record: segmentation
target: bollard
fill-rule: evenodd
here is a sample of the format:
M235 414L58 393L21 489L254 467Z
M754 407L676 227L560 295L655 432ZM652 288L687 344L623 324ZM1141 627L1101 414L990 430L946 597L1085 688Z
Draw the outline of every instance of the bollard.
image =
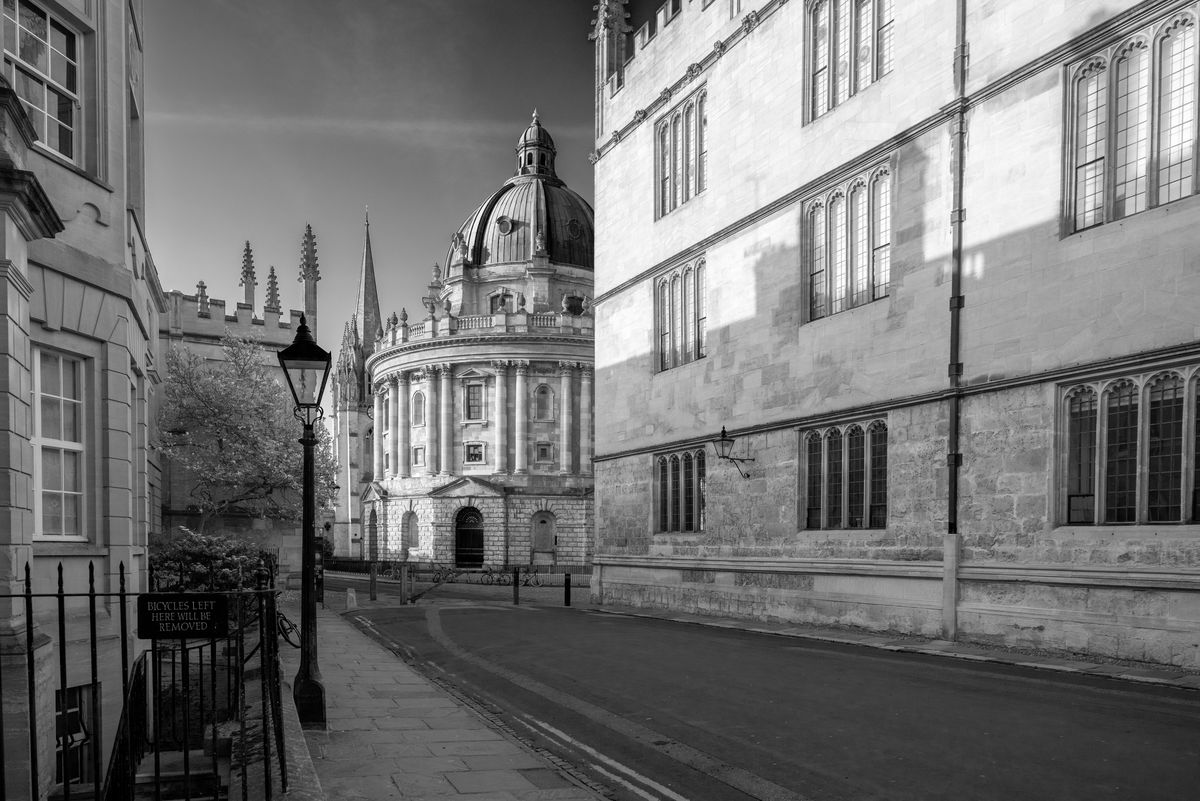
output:
M519 569L514 567L512 584L513 588L513 605L519 605L519 586L520 582Z
M356 590L353 588L347 588L346 609L348 611L354 610L358 608L356 596Z
M369 598L372 602L377 600L377 572L378 564L373 560L369 565Z
M564 572L564 606L569 607L571 606L571 574L568 572Z
M400 575L400 595L403 603L406 604L410 601L409 596L410 576L409 572L410 568L408 564L404 563L401 568Z

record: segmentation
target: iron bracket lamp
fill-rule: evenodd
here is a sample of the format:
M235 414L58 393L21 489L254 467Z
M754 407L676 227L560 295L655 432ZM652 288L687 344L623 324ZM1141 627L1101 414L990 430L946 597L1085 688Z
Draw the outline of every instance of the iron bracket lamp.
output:
M727 434L726 428L722 426L720 438L713 440L717 455L721 459L732 462L742 477L749 479L748 475L741 466L742 463L755 461L755 459L748 457L734 457L731 454L735 439Z
M303 447L302 579L301 590L301 644L300 665L295 679L293 693L299 719L303 727L325 729L327 722L325 692L317 658L316 615L317 583L315 519L316 515L314 449L317 442L313 425L324 416L320 404L331 367L331 354L318 346L306 323L306 317L301 315L293 343L277 354L295 404L294 416L303 423L303 436L299 441Z

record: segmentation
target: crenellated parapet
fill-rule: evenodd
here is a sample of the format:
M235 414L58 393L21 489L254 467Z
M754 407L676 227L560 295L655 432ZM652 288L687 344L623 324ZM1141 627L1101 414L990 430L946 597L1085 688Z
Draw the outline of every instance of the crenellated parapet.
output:
M160 333L170 339L219 340L228 331L234 335L250 337L260 341L267 347L288 345L292 342L303 311L293 309L284 314L279 308L264 308L260 317L248 303L236 302L233 314L227 313L228 304L225 300L208 297L202 281L194 295L175 290L166 293L167 312L160 317Z

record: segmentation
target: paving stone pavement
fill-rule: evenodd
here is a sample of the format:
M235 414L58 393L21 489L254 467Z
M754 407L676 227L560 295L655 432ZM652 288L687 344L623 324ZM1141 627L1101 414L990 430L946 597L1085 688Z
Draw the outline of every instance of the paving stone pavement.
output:
M307 745L327 801L470 798L474 801L592 801L604 797L578 784L537 753L491 725L468 706L419 673L331 609L318 607L318 661L326 693L328 731L306 731ZM284 680L290 682L299 666L299 651L283 646L280 653ZM299 624L299 608L285 602L284 611Z

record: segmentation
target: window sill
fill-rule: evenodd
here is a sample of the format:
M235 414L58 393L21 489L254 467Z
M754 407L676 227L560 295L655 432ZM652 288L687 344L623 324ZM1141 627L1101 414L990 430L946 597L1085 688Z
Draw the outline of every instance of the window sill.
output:
M41 557L48 556L76 557L85 556L105 556L108 552L106 548L95 544L85 539L71 540L60 538L35 538L32 544L35 556Z
M1120 524L1105 523L1097 525L1075 524L1055 526L1049 530L1056 535L1078 535L1090 538L1101 537L1143 538L1148 537L1177 538L1200 538L1200 523L1142 523Z
M96 176L89 173L82 167L41 143L40 140L34 143L34 150L52 163L63 168L88 181L100 188L110 193L116 192L113 187Z

